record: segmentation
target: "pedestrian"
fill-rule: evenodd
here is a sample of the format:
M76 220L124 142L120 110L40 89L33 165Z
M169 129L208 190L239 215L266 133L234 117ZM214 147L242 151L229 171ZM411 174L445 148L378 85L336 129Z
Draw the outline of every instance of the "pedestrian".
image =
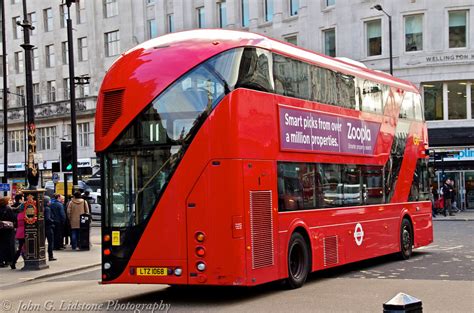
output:
M449 213L450 217L455 215L452 210L452 202L454 195L454 191L452 186L451 181L448 177L444 183L441 190L443 195L444 203L444 208L443 213L445 217Z
M436 204L438 199L436 198L438 197L437 195L436 188L432 187L434 186L430 186L430 194L429 196L431 201L432 207L432 217L436 217L437 213L436 211L437 209Z
M65 247L67 245L71 243L71 231L70 222L69 218L67 214L67 207L68 207L71 200L72 200L70 196L66 200L64 196L62 196L60 201L61 201L64 207L65 217L66 215L66 220L64 224L63 232L64 244L63 246Z
M0 199L0 267L5 267L12 263L14 258L15 250L15 233L16 219L15 215L10 206L10 198L11 197L7 196Z
M61 195L56 193L51 200L50 208L51 208L52 215L54 222L54 241L53 250L59 250L64 249L63 241L62 240L64 224L66 220L66 216L63 205L60 201Z
M87 201L89 208L91 207L91 203L93 199L90 195L90 194L89 190L85 190L83 194L82 193L82 198Z
M25 242L25 220L24 201L20 199L21 203L18 207L17 221L16 238L18 243L18 247L13 261L11 265L11 269L16 269L16 264L21 254L22 255L24 259L24 254L23 250Z
M19 193L20 194L16 194L14 198L14 202L11 207L15 214L18 214L18 208L23 202L23 194Z
M90 211L88 206L87 201L81 198L81 194L79 190L74 192L74 197L69 203L67 209L67 214L70 221L71 227L71 240L72 250L76 250L78 243L80 227L80 216L83 214L89 214Z
M54 220L52 216L50 205L50 197L48 196L44 196L44 213L45 229L45 233L48 244L48 257L49 261L53 261L58 260L53 256L54 238Z

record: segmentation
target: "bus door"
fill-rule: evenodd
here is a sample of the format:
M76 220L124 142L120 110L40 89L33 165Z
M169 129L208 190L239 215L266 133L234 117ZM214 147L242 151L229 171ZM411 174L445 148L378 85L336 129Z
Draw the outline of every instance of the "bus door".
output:
M274 162L270 161L245 160L243 163L244 187L244 204L246 231L246 247L247 281L247 285L259 284L276 279L278 275L277 263L278 247L277 232L278 228L277 195L276 187L275 166Z

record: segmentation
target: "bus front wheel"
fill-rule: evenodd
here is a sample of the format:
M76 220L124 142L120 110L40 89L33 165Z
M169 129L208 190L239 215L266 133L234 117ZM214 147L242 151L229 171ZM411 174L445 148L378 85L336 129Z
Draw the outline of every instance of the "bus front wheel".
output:
M308 247L308 245L303 237L299 232L293 233L289 242L287 263L288 265L288 277L286 280L286 284L288 288L293 289L300 288L305 282L308 275L310 271L310 257Z
M400 239L400 244L401 248L400 255L401 259L406 260L410 258L412 253L413 241L413 231L411 223L407 218L403 218L401 226Z

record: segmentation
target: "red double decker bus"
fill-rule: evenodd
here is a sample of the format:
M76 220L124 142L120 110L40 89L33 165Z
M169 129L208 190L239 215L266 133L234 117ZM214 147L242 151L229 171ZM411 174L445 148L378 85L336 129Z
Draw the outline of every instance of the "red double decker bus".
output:
M427 134L419 92L412 84L349 62L324 56L253 33L222 30L195 30L167 35L146 42L123 54L112 66L105 76L99 95L96 116L96 150L101 159L102 195L102 235L103 283L130 283L251 286L282 279L293 289L302 286L310 272L387 254L399 253L402 258L409 258L414 248L429 244L433 239L426 156Z

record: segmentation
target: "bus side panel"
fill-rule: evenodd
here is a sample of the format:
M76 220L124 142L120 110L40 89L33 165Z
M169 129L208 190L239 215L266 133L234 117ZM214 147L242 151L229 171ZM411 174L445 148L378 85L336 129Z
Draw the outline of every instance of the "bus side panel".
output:
M433 243L433 228L431 206L431 202L422 202L412 206L416 207L415 208L411 216L413 224L414 238L414 246L415 248L427 245Z
M277 236L278 230L277 194L275 188L275 163L272 161L246 160L242 163L244 179L243 184L243 194L246 225L246 250L247 272L247 285L255 285L260 284L278 279L278 253L281 249L278 245L278 240Z
M187 198L187 231L189 284L236 285L245 284L245 229L242 198L242 160L214 159L208 164ZM198 242L196 238L197 231L205 234L204 242ZM200 272L196 267L198 262L205 262L206 270ZM197 256L197 248L204 248L204 256Z

